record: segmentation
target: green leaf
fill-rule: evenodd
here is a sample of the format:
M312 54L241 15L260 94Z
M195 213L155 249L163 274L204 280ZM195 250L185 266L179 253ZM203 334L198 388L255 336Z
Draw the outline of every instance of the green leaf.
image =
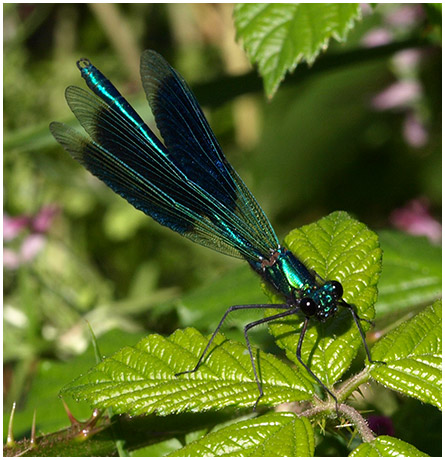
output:
M174 438L165 441L147 446L136 450L131 453L131 457L151 457L149 458L158 457L163 457L180 448L182 445L178 439Z
M249 3L247 4L236 4L234 12L234 18L237 31L237 38L242 40L250 61L258 64L259 70L263 78L266 92L269 97L273 96L286 73L294 70L299 63L304 60L311 65L320 52L326 49L329 41L332 37L339 41L344 41L355 20L361 17L359 4L340 4L336 3L324 4L313 3L309 4Z
M250 358L245 345L227 340L221 335L217 336L206 358L196 373L174 377L177 373L194 368L209 339L190 327L184 330L179 330L166 339L154 333L141 341L134 347L126 347L97 365L86 374L73 382L63 390L78 399L86 399L95 407L102 408L111 407L117 413L128 413L134 415L155 413L163 415L188 411L196 412L224 408L228 406L253 407L258 395L258 389L254 379ZM311 385L299 371L288 366L274 356L253 350L257 361L264 392L259 404L275 405L281 402L310 399L312 394Z
M387 362L386 364L371 369L371 376L380 383L392 389L425 402L435 405L441 409L442 393L441 377L442 371L442 350L441 346L442 336L442 302L438 301L388 334L372 348L372 355L374 359Z
M192 456L196 457L211 456L276 457L280 456L297 457L308 457L314 455L314 434L311 424L307 418L303 417L299 418L294 413L273 413L236 423L209 434L170 455L175 456Z
M382 253L379 247L377 235L370 230L363 224L352 218L346 212L335 212L315 223L291 232L285 239L286 246L311 269L324 279L341 281L344 289L344 300L355 306L360 317L372 320L375 314L373 306L377 297L377 282L380 274ZM303 341L302 354L303 361L309 364L312 370L328 387L336 383L347 369L362 343L359 332L349 311L341 307L337 315L323 323L312 320ZM297 363L296 352L298 341L304 318L278 320L270 324L270 330L277 339L278 345L286 350L288 358ZM362 321L363 330L367 330L370 326ZM267 310L268 316L278 310ZM275 297L274 302L280 301Z
M376 308L378 316L404 308L410 308L421 305L426 305L437 299L441 295L442 279L442 261L441 248L432 244L426 237L417 237L394 231L384 231L379 233L380 242L384 252L382 276L379 285L379 296Z
M428 455L420 451L410 444L393 437L387 436L379 436L374 441L367 443L363 443L350 453L349 457L428 457Z

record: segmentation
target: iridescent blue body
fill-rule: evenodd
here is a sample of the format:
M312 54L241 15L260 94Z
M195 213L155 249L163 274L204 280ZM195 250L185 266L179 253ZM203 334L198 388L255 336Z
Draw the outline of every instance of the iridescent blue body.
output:
M298 303L298 300L303 298L312 299L317 309L309 316L315 316L318 320L323 321L337 312L337 303L339 299L338 292L335 282L328 281L319 286L314 276L306 267L290 250L281 247L272 254L271 258L265 261L250 262L251 266L266 281L285 297L289 305ZM297 292L298 298L295 297Z
M339 304L349 307L342 299L342 287L338 281L317 282L317 277L290 251L280 246L274 231L260 206L225 157L198 103L182 77L155 51L145 51L141 59L141 77L145 92L164 142L162 143L106 77L86 59L79 60L77 64L85 81L94 94L73 86L66 88L67 102L89 137L82 135L62 123L52 122L49 129L60 144L92 173L134 206L162 224L197 243L231 256L245 259L256 272L285 297L285 304L272 306L288 311L247 325L246 330L253 326L272 319L302 312L306 318L314 317L322 322L335 313ZM228 313L236 309L273 307L266 305L230 307L218 327L217 331ZM320 384L325 386L300 359L302 333L297 354L301 362ZM247 342L258 387L262 395L249 342ZM207 350L209 344L197 364L196 370Z

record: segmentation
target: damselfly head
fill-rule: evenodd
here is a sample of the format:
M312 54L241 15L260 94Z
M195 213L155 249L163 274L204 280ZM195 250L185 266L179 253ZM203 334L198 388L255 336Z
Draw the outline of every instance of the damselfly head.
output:
M321 322L325 321L336 313L338 309L338 303L341 299L343 294L343 288L340 282L334 280L325 282L323 285L316 288L308 295L302 298L299 303L302 312L307 316L312 316Z

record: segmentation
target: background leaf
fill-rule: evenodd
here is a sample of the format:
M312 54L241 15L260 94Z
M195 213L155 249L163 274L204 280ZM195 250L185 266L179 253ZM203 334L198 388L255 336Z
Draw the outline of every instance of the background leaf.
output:
M154 333L141 341L134 347L126 347L97 365L86 374L73 382L63 390L78 399L86 399L95 407L103 408L112 407L115 412L136 415L155 413L163 415L188 411L205 411L211 409L220 409L228 406L253 407L258 395L258 390L253 375L250 359L245 345L225 340L222 335L217 336L206 359L196 373L175 377L176 373L194 368L199 356L209 340L191 327L183 331L179 330L166 339ZM299 371L290 367L272 355L268 355L254 350L264 391L264 395L259 404L275 405L281 402L310 399L312 394L311 385Z
M314 455L314 433L310 421L305 417L298 417L292 413L275 413L240 422L221 429L202 438L171 454L173 456L216 456L271 457L285 456L292 457L308 457Z
M252 63L256 63L263 78L266 92L269 97L273 96L286 72L294 70L298 63L305 60L310 66L322 49L326 49L330 38L334 38L340 41L345 40L347 33L353 26L355 20L361 17L359 4L323 4L311 3L289 4L249 3L236 5L234 13L235 24L237 29L237 38L242 40L247 53Z
M248 267L246 263L240 262L239 266L203 284L178 300L178 314L182 326L192 326L199 330L213 332L216 328L227 309L235 303L240 305L268 303L268 300L260 288L260 279L256 273ZM241 327L251 320L258 319L261 314L256 310L247 310L228 317L224 327L225 332L229 325L237 324Z
M428 456L411 445L396 438L388 436L378 436L373 442L367 443L363 443L350 454L351 457L424 457Z
M388 334L373 347L372 351L373 359L385 361L386 365L379 366L371 370L372 377L381 384L427 403L433 404L441 409L442 393L441 377L442 373L442 302L438 301Z
M344 289L344 297L347 302L356 306L359 316L369 319L374 319L374 304L378 295L376 285L380 274L382 253L379 247L377 235L344 212L335 212L313 224L304 226L300 229L292 231L285 239L285 245L311 269L324 279L341 281ZM308 363L315 374L328 386L332 386L342 375L350 364L362 342L356 326L349 311L341 308L336 317L328 319L325 324L312 320L303 341L302 354L303 360ZM288 358L297 363L296 352L300 332L303 322L303 316L297 322L293 319L280 320L270 324L270 330L277 339L277 344L286 350ZM365 331L368 327L367 323L361 323Z
M442 279L442 254L441 247L432 244L427 238L408 235L402 232L388 231L383 231L378 234L384 252L382 276L379 285L379 296L376 308L378 318L386 313L402 309L410 308L420 305L426 305L434 301L441 295Z
M26 406L17 408L14 418L14 435L18 440L25 435L29 436L29 430L35 409L37 415L36 421L38 433L48 433L57 431L67 426L68 422L67 415L61 400L58 396L61 387L67 384L77 377L84 370L95 364L95 358L91 345L85 353L65 361L41 360L38 364L34 364L33 384L27 394ZM129 333L116 329L101 336L99 345L102 355L110 355L130 341L137 337L142 338L142 334ZM91 407L86 403L78 404L70 398L64 397L74 416L80 420L87 420L91 415ZM5 416L3 425L5 439L7 430L10 407L5 407Z

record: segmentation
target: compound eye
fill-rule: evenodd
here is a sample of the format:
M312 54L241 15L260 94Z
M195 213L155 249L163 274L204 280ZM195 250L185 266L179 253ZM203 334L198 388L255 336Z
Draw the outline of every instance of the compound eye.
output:
M336 299L340 299L343 295L343 288L340 282L336 281L331 281L332 288L333 290L333 294Z
M303 313L307 316L312 316L316 314L317 310L317 305L313 299L305 297L301 299L300 303L300 307Z

